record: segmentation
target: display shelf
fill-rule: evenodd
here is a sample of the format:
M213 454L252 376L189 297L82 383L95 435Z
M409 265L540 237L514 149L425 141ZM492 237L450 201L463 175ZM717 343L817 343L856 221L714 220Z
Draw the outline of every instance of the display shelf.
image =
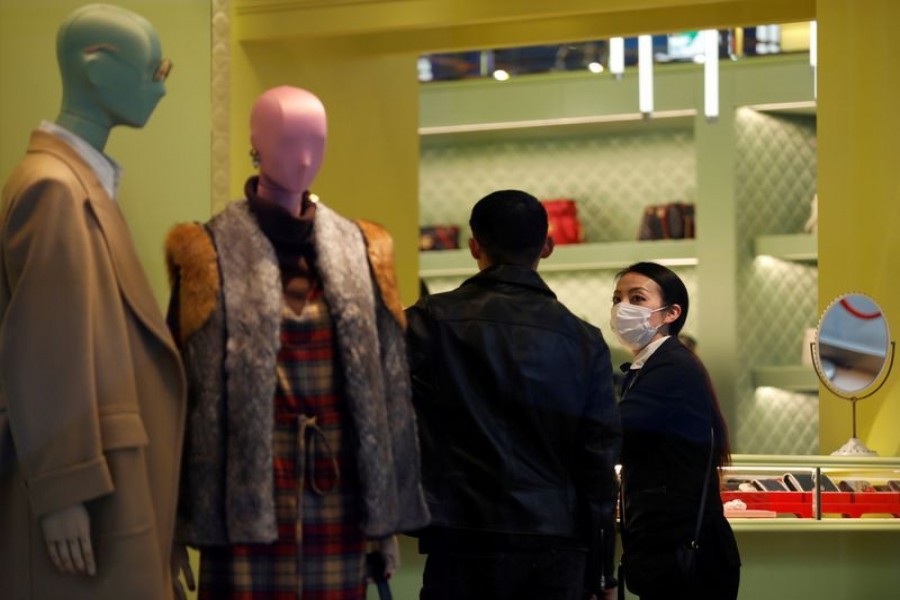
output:
M511 121L490 121L443 125L424 126L419 128L421 143L425 145L481 140L512 140L524 138L561 137L574 137L582 135L595 135L626 131L649 131L676 128L688 129L693 127L697 111L693 109L679 109L681 110L658 111L649 119L640 112L568 117L560 117Z
M893 469L900 475L900 457L877 457L867 456L863 457L824 455L796 455L774 454L733 454L732 459L732 467L749 467L780 468L792 466L805 467L817 467L831 469L860 471Z
M754 387L771 387L793 391L806 392L818 392L819 381L814 370L811 365L788 365L784 366L765 366L753 368L753 381Z
M803 115L817 116L817 102L814 100L807 100L803 101L779 102L748 105L748 108L761 112L774 114Z
M694 89L702 72L691 65L669 65L656 74L658 86L652 118L648 118L637 109L638 80L635 73L629 73L619 81L609 77L598 77L580 72L552 73L534 77L515 77L501 84L491 79L429 83L421 88L418 131L422 144L428 144L482 139L497 140L543 137L594 135L616 131L650 131L672 127L690 129L694 127L698 109Z
M900 459L893 457L881 457L734 455L731 465L721 468L722 502L742 501L748 517L758 516L750 513L768 512L766 516L758 519L742 518L743 509L727 511L728 517L741 524L745 530L793 527L814 531L868 528L875 530L900 529ZM758 521L769 525L755 525L750 521ZM813 522L821 525L799 524Z
M850 519L829 518L820 520L810 519L784 518L768 519L729 518L729 523L735 532L813 532L818 533L825 532L870 531L893 532L900 532L900 519L880 518Z
M761 236L755 239L755 256L768 256L784 260L817 262L817 234L778 234Z
M637 241L576 244L557 246L551 256L540 262L540 272L554 272L588 270L618 269L638 261L653 261L672 266L697 264L695 240L691 239L681 240ZM447 276L474 275L477 271L477 267L468 249L455 250L420 252L420 276L424 278Z

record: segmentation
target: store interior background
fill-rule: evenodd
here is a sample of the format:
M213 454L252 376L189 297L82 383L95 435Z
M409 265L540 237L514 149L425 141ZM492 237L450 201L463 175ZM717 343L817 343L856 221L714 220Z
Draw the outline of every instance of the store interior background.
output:
M664 127L650 121L650 133L607 132L631 151L664 149L675 161L664 168L682 176L670 180L655 172L646 184L656 203L694 194L732 193L731 197L698 197L698 264L683 269L697 304L692 327L722 396L739 453L827 454L849 438L850 405L821 386L817 394L774 392L774 398L754 390L747 362L791 363L799 358L801 329L813 326L824 307L840 293L863 292L878 300L893 330L900 330L900 295L895 281L900 268L900 183L895 159L900 120L896 105L900 82L894 59L900 47L893 25L900 21L900 5L890 0L655 0L525 2L510 0L373 0L325 3L307 0L123 0L116 2L147 17L160 32L164 54L175 61L166 96L144 130L115 129L107 152L125 167L121 203L161 306L168 300L161 241L173 223L204 219L240 193L250 169L247 114L253 101L264 89L285 83L310 89L322 98L330 116L327 158L313 190L343 214L380 221L394 234L403 300L413 302L418 291L420 199L432 195L474 193L492 180L529 182L539 195L547 182L526 176L529 164L563 174L557 185L585 186L582 176L624 177L625 157L605 152L602 141L546 141L525 150L486 140L446 144L419 136L420 128L448 113L427 109L459 101L450 83L419 84L416 61L424 53L528 45L765 23L818 22L820 45L816 116L751 114L731 103L749 93L723 65L722 116L714 125L697 118ZM42 119L54 120L59 106L59 82L54 51L56 28L70 11L86 2L63 0L0 0L0 175L5 179L24 151L29 133ZM764 276L745 246L754 229L802 227L812 192L820 198L817 262L786 262ZM859 438L883 456L900 456L900 385L893 376L876 395L859 404ZM657 69L657 103L698 102L700 74L685 76L680 65ZM898 550L895 532L888 547L881 532L824 547L868 579L874 571L859 559L861 546ZM476 113L502 108L510 121L530 115L529 98L547 98L548 91L520 92L521 104L488 107L477 86L530 84L513 81L464 83ZM786 61L780 81L786 94L811 94L809 68ZM755 195L754 184L769 171L792 169L794 176L773 184L790 202ZM602 283L583 301L587 317L604 328L608 296ZM584 285L584 273L547 274L564 298ZM492 171L476 153L506 151L504 164L522 163L522 172ZM771 135L781 153L764 166L752 165L752 151L735 138L772 150ZM696 80L688 101L663 85L668 76ZM620 239L633 234L630 225L614 225L596 211L597 227ZM789 536L742 539L742 548L790 545ZM598 92L597 102L624 96L607 77ZM745 568L749 589L777 564ZM403 547L413 587L418 559L408 544ZM453 171L440 170L456 161L472 174L464 184ZM766 217L740 211L757 204ZM475 119L460 107L457 121ZM597 171L581 162L596 158ZM631 189L627 177L618 189Z

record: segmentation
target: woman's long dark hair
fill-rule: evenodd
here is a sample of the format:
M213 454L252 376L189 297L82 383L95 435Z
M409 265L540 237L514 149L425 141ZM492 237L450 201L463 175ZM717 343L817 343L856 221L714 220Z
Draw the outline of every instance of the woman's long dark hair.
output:
M677 336L682 329L687 317L689 305L689 297L686 287L676 273L666 267L656 263L648 262L637 262L618 272L615 278L617 280L627 273L635 273L645 276L657 283L661 288L664 305L678 304L681 308L681 314L676 320L669 324L669 335ZM728 428L723 416L718 398L707 370L700 359L694 355L698 365L705 378L712 399L713 417L713 428L715 433L718 452L717 463L719 467L731 464L731 449Z

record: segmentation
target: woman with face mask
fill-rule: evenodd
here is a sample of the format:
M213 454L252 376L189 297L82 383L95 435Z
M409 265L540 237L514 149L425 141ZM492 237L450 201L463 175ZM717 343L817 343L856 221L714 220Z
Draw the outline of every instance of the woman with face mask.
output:
M672 270L654 263L635 263L616 275L610 326L617 339L635 355L632 363L626 366L620 407L624 440L621 454L623 571L626 586L643 600L691 598L725 600L737 598L740 560L733 532L724 516L719 491L718 467L730 461L728 432L706 369L697 356L677 339L688 314L689 298L684 284ZM679 562L696 546L691 574Z

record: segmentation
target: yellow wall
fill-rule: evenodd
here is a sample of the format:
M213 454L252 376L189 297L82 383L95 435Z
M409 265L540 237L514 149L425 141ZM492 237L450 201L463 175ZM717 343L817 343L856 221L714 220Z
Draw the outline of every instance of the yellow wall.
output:
M894 26L900 21L900 4L894 0L818 0L820 52L818 131L819 155L819 302L822 309L837 295L852 291L868 293L883 307L894 341L900 332L900 172L897 165L897 145L900 134L900 116L896 104L900 88L900 72L895 61L900 45ZM900 364L879 393L858 403L858 435L871 448L888 457L900 454ZM820 393L820 447L824 453L837 448L851 436L851 404L822 389Z
M210 203L210 99L209 95L210 73L209 44L210 34L210 6L208 0L117 0L117 4L141 14L154 24L160 36L164 56L170 57L175 65L167 85L168 91L145 128L138 130L121 127L113 129L106 151L125 168L120 196L120 202L136 242L139 254L161 303L168 297L162 250L165 233L175 222L208 218ZM61 92L55 54L55 39L57 28L70 12L89 2L73 0L0 0L0 180L5 180L24 153L30 131L44 119L52 121L58 114Z

